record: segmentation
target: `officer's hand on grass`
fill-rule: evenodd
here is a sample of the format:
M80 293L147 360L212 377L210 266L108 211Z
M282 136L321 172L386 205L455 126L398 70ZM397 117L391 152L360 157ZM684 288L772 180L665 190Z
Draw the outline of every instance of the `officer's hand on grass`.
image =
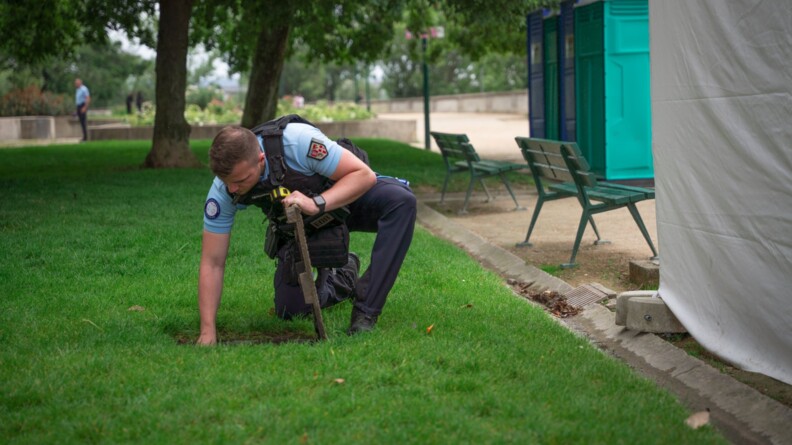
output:
M214 334L202 333L199 337L196 342L197 345L203 346L207 346L216 345L217 341L216 334Z

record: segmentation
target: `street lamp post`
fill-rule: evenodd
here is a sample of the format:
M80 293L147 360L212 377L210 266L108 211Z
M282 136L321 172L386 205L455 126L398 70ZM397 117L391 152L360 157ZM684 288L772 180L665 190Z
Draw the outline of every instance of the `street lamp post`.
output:
M426 54L427 50L428 40L430 37L435 38L444 38L444 27L433 27L429 29L429 32L421 33L422 59L423 89L424 103L424 133L425 150L431 150L430 129L430 104L429 85L428 66ZM406 31L406 39L411 39L412 35L410 31Z
M425 150L431 150L430 135L430 111L429 90L428 69L428 65L426 59L427 42L428 38L427 34L422 34L422 60L423 82L424 108L424 128Z

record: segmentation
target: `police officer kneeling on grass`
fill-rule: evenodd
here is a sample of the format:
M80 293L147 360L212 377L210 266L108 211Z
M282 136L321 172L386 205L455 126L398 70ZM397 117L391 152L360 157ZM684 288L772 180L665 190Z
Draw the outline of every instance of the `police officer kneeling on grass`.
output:
M348 140L332 141L309 122L293 114L261 125L251 130L234 126L226 127L217 134L209 151L210 167L215 176L204 206L204 226L199 276L200 345L217 343L216 316L220 303L231 229L237 211L252 205L261 208L269 220L264 249L271 258L278 258L274 279L274 302L276 315L285 319L311 313L311 306L305 303L295 272L296 251L293 228L286 222L284 206L297 206L303 212L312 265L318 269L316 285L321 307L328 307L350 298L354 301L348 334L372 330L393 286L412 239L416 213L416 200L406 181L377 175L367 166L367 155ZM349 231L377 232L368 270L358 279L360 262L356 254L348 252Z

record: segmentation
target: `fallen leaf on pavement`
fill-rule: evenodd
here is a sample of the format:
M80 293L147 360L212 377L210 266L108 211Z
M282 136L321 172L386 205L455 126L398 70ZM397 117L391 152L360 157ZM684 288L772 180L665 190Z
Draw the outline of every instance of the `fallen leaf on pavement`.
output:
M698 412L693 414L686 419L685 423L690 427L694 429L697 429L702 426L709 424L710 418L710 412L708 408L707 410Z

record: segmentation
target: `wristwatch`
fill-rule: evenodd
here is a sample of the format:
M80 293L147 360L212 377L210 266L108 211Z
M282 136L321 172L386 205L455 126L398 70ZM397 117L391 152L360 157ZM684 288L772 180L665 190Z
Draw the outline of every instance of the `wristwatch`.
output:
M324 198L320 195L317 195L312 198L319 210L319 213L324 213L325 211L326 202Z

